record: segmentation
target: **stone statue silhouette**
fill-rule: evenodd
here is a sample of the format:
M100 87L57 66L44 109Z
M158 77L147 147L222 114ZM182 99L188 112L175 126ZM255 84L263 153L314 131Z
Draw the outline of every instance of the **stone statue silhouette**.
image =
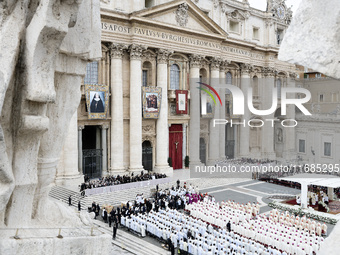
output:
M54 180L60 153L67 133L68 125L79 104L81 79L84 75L87 62L101 57L99 0L84 1L72 0L67 1L51 0L40 1L30 0L5 0L0 3L0 109L1 113L0 122L0 226L17 227L22 227L52 220L53 224L58 224L59 215L65 215L62 208L48 199L48 195L51 184ZM66 99L70 99L67 107L62 102ZM82 19L81 23L77 24L77 19Z

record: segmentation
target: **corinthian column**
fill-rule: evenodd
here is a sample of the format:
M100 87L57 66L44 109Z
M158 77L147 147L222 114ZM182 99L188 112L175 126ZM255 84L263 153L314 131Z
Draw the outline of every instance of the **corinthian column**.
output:
M240 157L249 157L249 141L250 129L247 123L250 118L250 113L248 109L247 102L247 97L245 97L244 103L244 107L245 111L244 114L241 119L240 130ZM253 67L252 65L248 64L241 64L241 91L242 89L244 95L247 95L248 89L250 86L250 72L252 71Z
M264 69L263 67L264 84L264 88L263 97L261 101L262 107L264 109L268 109L270 108L272 104L273 90L275 82L275 68L266 67ZM262 128L262 157L265 158L274 159L275 157L274 146L274 127L273 127L271 122L267 122ZM274 119L274 112L273 114L266 116L266 118L270 119Z
M168 97L167 93L168 89L167 83L168 73L168 57L173 52L163 49L159 49L157 57L157 86L162 89L162 96L161 107L159 117L157 120L157 124L156 129L157 133L156 140L156 162L154 171L157 172L165 173L168 175L172 175L172 168L170 168L167 161L168 155L169 140L168 123Z
M217 160L219 159L220 153L219 151L220 147L220 143L225 144L223 143L225 142L220 140L220 125L216 125L214 128L214 119L219 119L220 117L220 111L221 107L224 107L223 101L221 106L219 101L217 97L216 100L216 105L214 111L214 118L210 120L209 144L209 154L207 165L215 165ZM211 79L210 86L215 87L219 86L219 79L220 77L219 68L222 60L218 58L212 58L211 61ZM218 87L217 89L216 87L217 91L219 91Z
M284 128L284 134L285 132L284 139L284 148L283 157L288 160L295 159L296 159L295 144L295 128ZM287 113L286 118L289 119L295 119L295 105L291 104L290 104L286 106L287 108ZM296 73L289 73L289 77L287 79L287 87L295 87L295 85Z
M127 49L127 45L111 43L110 47L111 71L111 131L111 151L110 155L111 161L111 174L115 174L115 172L121 172L124 170L123 161L124 142L123 121L123 89L122 91L123 82L122 58L124 54L124 50Z
M219 149L219 158L221 159L225 159L225 152L226 132L226 125L219 125L219 134L220 138ZM226 89L222 87L222 88L219 89L219 93L223 105L220 109L220 119L226 119L225 104L225 99ZM226 69L227 65L231 62L225 60L221 63L220 68L220 74L219 72L220 78L220 84L225 84L226 82Z
M142 76L142 69L141 62L142 54L146 47L139 45L132 44L129 49L130 53L130 165L129 167L130 171L139 171L143 170L142 161L142 107L141 98Z
M190 156L189 161L190 159L190 170L195 170L196 166L202 165L199 158L200 134L200 96L199 91L197 88L199 80L199 70L203 57L198 55L192 55L189 57L190 63L190 111L189 142Z

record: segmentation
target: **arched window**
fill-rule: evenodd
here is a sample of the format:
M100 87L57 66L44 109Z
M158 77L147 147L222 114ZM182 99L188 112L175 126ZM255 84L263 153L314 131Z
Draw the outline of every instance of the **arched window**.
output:
M170 89L174 90L178 90L180 86L180 69L178 65L176 64L172 64L170 70Z
M282 83L281 85L281 79L277 79L276 84L277 92L277 96L279 100L281 97L281 87Z
M227 72L226 75L226 84L232 84L232 76L231 72Z
M90 62L92 63L88 63L86 67L86 73L84 81L85 84L98 84L98 62Z
M143 63L142 78L142 86L150 86L152 83L152 64L149 62L147 61Z
M227 72L226 75L226 84L232 84L232 76L231 72ZM227 94L230 94L231 93L227 88L225 93Z

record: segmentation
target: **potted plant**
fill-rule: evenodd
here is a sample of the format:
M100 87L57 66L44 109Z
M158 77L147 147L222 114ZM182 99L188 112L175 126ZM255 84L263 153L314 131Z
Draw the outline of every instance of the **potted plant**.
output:
M172 166L172 160L170 156L168 159L168 163L171 168Z
M184 161L185 165L185 168L188 168L189 166L189 156L187 156L189 155L185 156L185 163Z

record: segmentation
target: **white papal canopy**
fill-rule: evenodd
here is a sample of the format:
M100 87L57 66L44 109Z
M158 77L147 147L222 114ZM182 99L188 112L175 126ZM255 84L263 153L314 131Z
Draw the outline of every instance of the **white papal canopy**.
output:
M278 179L282 180L296 182L301 184L301 204L302 208L306 208L307 206L307 199L308 185L313 185L327 187L328 189L328 195L330 199L333 199L333 188L337 188L340 187L340 178L333 175L311 174L305 173L303 174L299 174L292 176L281 178Z

